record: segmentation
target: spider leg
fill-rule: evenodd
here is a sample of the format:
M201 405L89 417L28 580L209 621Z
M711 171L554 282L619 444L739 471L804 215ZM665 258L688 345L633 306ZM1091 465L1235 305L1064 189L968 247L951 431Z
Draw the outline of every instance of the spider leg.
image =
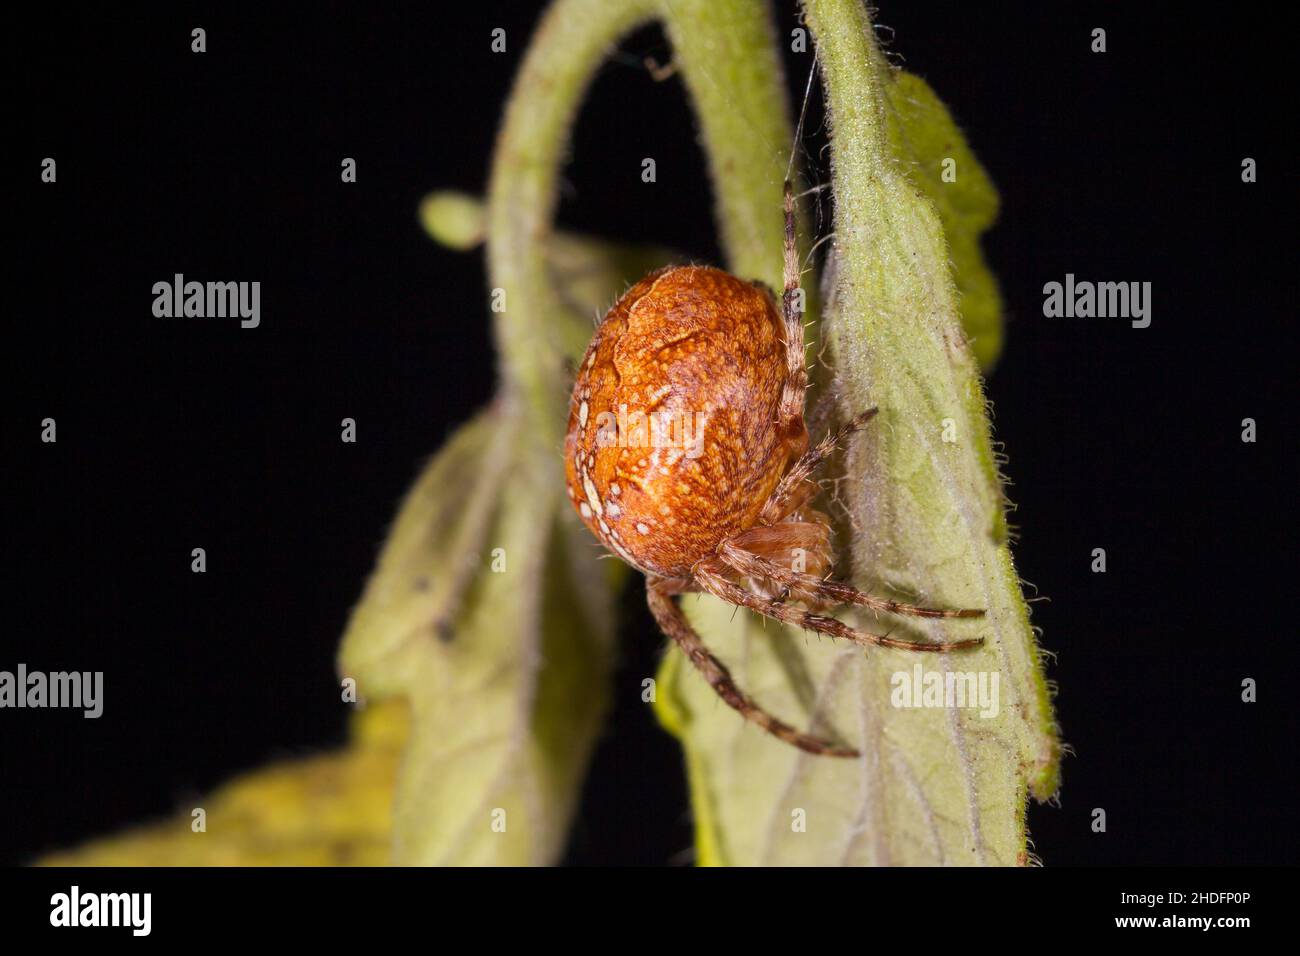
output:
M807 596L817 600L826 600L841 604L849 604L890 613L927 618L981 618L985 612L979 609L933 609L871 596L845 583L819 578L813 575L797 572L765 557L747 550L729 541L724 541L720 547L719 555L726 564L747 576L769 578L800 596Z
M759 524L774 524L790 512L790 504L802 484L848 435L861 428L878 412L874 407L859 414L835 431L826 435L818 444L804 453L790 468L782 478L764 506L759 519Z
M730 603L745 607L778 621L848 640L864 646L877 646L921 652L948 652L983 645L983 638L946 642L921 642L890 638L855 629L833 617L817 614L785 604L765 599L732 582L711 568L706 561L696 568L695 579L705 590Z
M819 755L842 757L859 757L857 749L835 744L801 732L765 711L737 686L727 667L708 650L675 601L669 588L662 588L647 580L647 603L659 626L681 649L718 695L744 718L784 741L807 752Z
M821 392L813 403L811 408L805 416L807 428L811 434L820 434L828 428L835 410L837 389L834 383L829 383Z
M794 202L792 184L788 179L784 184L784 220L782 313L787 363L786 378L777 419L786 427L797 421L806 447L807 436L803 421L807 384L806 360L803 323L803 311L799 306L800 277L795 227Z
M787 180L784 185L783 291L780 302L780 316L786 363L785 375L774 423L786 444L787 460L801 456L808 449L810 441L804 415L808 387L807 358L803 324L804 311L795 228L795 210L792 183Z

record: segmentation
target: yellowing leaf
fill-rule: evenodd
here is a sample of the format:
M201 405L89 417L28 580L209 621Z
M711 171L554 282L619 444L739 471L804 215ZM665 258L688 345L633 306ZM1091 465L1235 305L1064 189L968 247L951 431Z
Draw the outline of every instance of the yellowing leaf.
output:
M386 865L391 859L391 804L400 756L407 732L407 713L399 702L365 710L354 718L351 744L336 752L282 762L242 775L194 803L205 812L202 832L196 832L192 807L174 817L43 857L38 864L50 866L291 866Z

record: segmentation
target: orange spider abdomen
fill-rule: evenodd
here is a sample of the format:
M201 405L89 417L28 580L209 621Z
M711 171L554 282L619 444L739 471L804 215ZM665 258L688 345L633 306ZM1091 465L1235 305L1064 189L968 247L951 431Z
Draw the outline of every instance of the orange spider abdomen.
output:
M647 275L624 294L603 319L581 363L572 399L565 445L567 492L584 523L610 550L642 571L669 578L688 577L696 562L714 552L720 541L752 526L806 435L800 419L796 436L777 424L787 367L782 319L770 291L712 267L669 267Z

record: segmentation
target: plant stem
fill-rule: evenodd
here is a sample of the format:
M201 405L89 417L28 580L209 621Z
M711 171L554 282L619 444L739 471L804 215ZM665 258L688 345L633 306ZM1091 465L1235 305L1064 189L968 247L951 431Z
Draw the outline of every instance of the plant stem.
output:
M748 0L661 0L659 5L676 64L689 91L705 149L716 200L716 218L730 271L745 278L760 278L779 290L782 272L782 186L792 144L788 102L770 18L763 4Z
M563 389L565 353L574 345L563 338L570 325L559 318L563 308L547 270L545 251L554 226L559 170L565 156L571 128L586 89L612 44L655 12L652 0L555 0L540 22L513 86L495 149L488 194L487 250L490 284L505 293L505 311L498 313L494 334L501 362L502 390L506 402L523 401L530 421L529 437L553 449L561 436L566 421L567 397Z

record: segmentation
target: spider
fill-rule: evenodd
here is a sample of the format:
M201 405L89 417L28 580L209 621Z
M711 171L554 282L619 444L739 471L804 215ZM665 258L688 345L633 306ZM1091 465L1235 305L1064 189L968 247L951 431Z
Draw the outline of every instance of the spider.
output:
M737 685L727 667L706 647L677 604L676 595L701 591L774 620L861 644L941 653L977 646L983 639L921 643L867 633L821 612L839 604L930 618L978 618L984 611L931 609L874 597L832 579L831 521L810 504L820 488L811 475L842 441L876 414L871 407L811 446L803 409L807 385L792 187L788 180L784 189L784 291L779 309L770 288L706 266L668 266L644 276L616 302L599 324L576 375L565 444L566 491L584 523L609 550L645 575L648 606L661 630L677 644L720 697L744 717L780 739L813 754L852 758L858 751L800 731L764 710Z

